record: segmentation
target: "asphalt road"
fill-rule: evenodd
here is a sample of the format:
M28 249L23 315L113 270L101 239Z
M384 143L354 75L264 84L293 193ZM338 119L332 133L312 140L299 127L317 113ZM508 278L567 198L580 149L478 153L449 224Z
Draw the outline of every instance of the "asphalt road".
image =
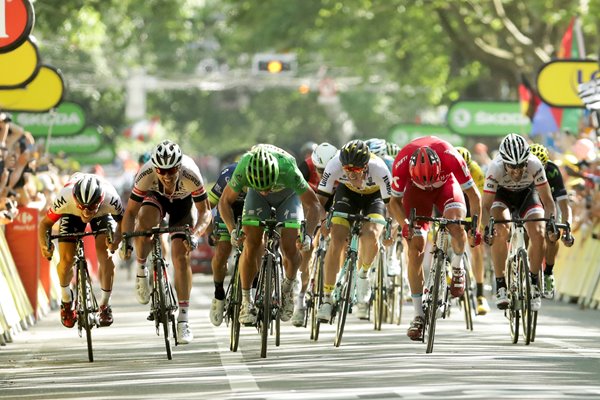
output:
M66 329L60 324L58 311L52 311L33 327L14 337L14 342L0 348L0 398L17 399L222 399L379 399L390 398L431 399L522 398L561 399L600 398L600 312L554 301L544 301L539 320L536 342L528 346L511 343L507 322L499 310L475 319L473 332L465 331L461 313L456 312L447 320L439 321L434 352L425 355L425 344L410 341L405 334L412 311L408 305L401 326L384 325L382 332L374 332L371 324L350 316L341 348L333 347L334 326L323 326L319 342L310 342L308 329L296 328L289 323L282 324L282 343L278 348L270 340L267 360L260 358L260 339L256 329L243 326L239 352L229 352L229 330L227 326L214 327L209 323L208 312L212 291L211 277L195 274L192 296L191 322L196 339L192 344L175 347L172 361L166 359L163 338L157 336L152 323L146 320L148 307L136 303L133 291L133 281L120 269L113 296L114 324L110 327L93 330L95 362L88 362L85 339L78 336L76 329Z

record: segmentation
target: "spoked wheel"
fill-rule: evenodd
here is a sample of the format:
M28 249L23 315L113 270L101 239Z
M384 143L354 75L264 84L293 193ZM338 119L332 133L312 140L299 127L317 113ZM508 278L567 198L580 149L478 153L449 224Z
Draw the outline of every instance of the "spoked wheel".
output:
M465 317L466 329L473 331L473 302L472 296L473 296L471 284L471 277L470 275L471 269L468 256L464 253L463 258L465 273L465 288L464 293L461 299L463 306L464 313Z
M518 277L514 274L515 266L512 264L516 261L514 259L509 261L509 267L506 276L507 292L509 303L509 308L504 312L509 321L510 330L512 342L514 344L518 343L519 333L519 326L521 303L520 298L519 300L520 285ZM516 291L512 289L516 286ZM515 280L516 278L516 282L512 282Z
M313 291L311 298L310 318L311 322L311 329L310 340L318 341L321 321L317 317L318 310L322 303L323 289L323 271L324 255L319 251L315 261L314 269L316 267Z
M356 267L356 254L352 254L349 258L343 286L342 286L340 299L338 304L337 317L337 323L336 334L334 340L334 346L339 347L341 343L345 325L346 318L350 307L352 292L351 294L353 283L354 275Z
M94 319L96 315L93 315L90 283L88 279L87 269L85 265L80 265L78 268L78 279L79 301L77 313L79 320L79 329L85 331L86 337L89 363L94 361L91 330L93 325L92 319Z
M281 274L281 261L280 258L278 263L274 265L273 279L272 283L272 287L276 289L273 292L273 299L272 304L277 304L277 308L271 308L271 316L275 326L275 344L278 348L280 346L281 332L280 328L281 322L280 318L282 307L281 280L280 276Z
M399 238L395 247L396 257L399 263L399 273L394 279L394 307L393 317L397 326L401 324L402 312L404 300L405 293L404 292L404 281L405 267L403 257L403 249L402 240L403 239Z
M436 263L434 275L433 284L428 312L426 316L426 340L427 344L426 353L431 353L433 349L438 308L442 293L440 292L442 281L442 272L445 267L443 254L436 254L434 262Z
M169 317L168 297L166 282L164 274L166 273L164 264L160 261L156 261L156 269L158 288L158 320L162 325L166 351L168 360L172 360L172 354L170 341L169 328L170 324Z
M230 351L236 352L238 348L239 344L240 325L239 320L239 316L241 304L241 288L239 272L236 259L236 265L234 268L233 282L231 288L228 313L228 317L230 320Z
M533 316L532 327L530 338L530 342L534 342L535 341L536 331L537 325L538 311L534 311L532 312Z
M263 267L263 273L262 282L259 281L260 294L262 298L261 311L260 327L261 339L261 358L266 358L267 350L267 339L268 339L271 317L272 288L273 262L272 258L269 256L265 261L266 264ZM261 282L263 286L260 286Z
M381 328L384 315L384 265L385 259L384 255L381 251L379 254L376 270L376 281L375 285L373 306L374 312L374 329L379 331Z
M532 295L531 280L529 274L529 268L527 256L527 252L523 249L520 249L517 255L518 268L519 274L519 280L521 284L522 313L523 333L525 344L529 345L531 340L533 315L531 308L531 293Z

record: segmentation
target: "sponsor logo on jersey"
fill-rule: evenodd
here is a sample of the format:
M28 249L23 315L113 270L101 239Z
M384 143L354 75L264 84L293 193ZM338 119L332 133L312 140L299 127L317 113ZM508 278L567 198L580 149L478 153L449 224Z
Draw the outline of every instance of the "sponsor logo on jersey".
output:
M56 210L63 206L67 203L66 199L62 196L58 198L57 198L53 204L52 208L55 210Z
M138 174L135 180L135 182L136 184L140 182L144 177L153 173L153 168L149 168L145 170Z
M184 169L183 172L183 177L191 181L197 186L201 186L201 183L197 176Z

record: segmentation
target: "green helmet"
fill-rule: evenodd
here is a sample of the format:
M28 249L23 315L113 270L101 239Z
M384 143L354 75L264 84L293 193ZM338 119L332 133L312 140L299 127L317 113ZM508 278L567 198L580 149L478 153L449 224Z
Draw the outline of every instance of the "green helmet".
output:
M455 147L455 148L462 157L468 166L471 162L471 155L470 151L467 148L460 146Z
M261 191L263 191L271 189L278 179L279 173L279 167L277 159L267 150L261 146L258 146L252 153L248 164L246 168L246 176L250 186L254 189Z

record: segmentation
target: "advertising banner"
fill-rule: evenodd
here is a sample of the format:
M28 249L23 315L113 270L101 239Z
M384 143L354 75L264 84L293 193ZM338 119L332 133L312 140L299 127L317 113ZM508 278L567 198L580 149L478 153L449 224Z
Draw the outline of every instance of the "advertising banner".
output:
M458 101L451 105L447 115L447 123L450 130L460 135L473 136L503 136L512 132L521 134L530 132L531 128L530 120L521 113L520 104L517 102L502 102L490 101L486 102L476 101Z

